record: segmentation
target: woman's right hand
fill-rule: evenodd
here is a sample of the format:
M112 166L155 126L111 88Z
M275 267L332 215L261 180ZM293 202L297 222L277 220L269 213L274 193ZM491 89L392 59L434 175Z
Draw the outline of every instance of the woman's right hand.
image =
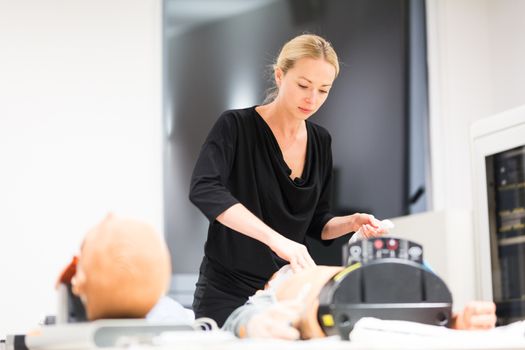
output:
M258 240L265 244L281 258L289 262L294 272L298 272L304 268L317 265L310 256L305 246L283 236L268 226L241 204L237 203L226 210L217 216L217 220L222 224L236 231Z
M289 262L294 273L302 270L305 268L316 266L315 262L314 262L305 246L287 238L279 234L275 235L270 243L270 248L280 257L285 260Z

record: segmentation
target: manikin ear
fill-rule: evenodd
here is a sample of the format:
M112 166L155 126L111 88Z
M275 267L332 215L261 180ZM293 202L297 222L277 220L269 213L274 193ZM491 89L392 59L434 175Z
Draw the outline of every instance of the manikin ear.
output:
M284 74L281 68L275 68L274 73L275 82L277 87L280 88L282 77L283 79Z
M76 273L73 277L71 281L72 287L72 291L76 296L81 297L85 294L86 278L85 274L82 269L77 269Z

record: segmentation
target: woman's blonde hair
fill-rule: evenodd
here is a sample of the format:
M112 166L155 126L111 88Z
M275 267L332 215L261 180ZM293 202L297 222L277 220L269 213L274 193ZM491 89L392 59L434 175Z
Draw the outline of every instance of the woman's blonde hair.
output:
M337 77L339 70L339 63L337 55L330 42L320 36L312 34L302 34L288 41L282 48L277 58L276 62L272 65L273 71L278 68L281 69L284 75L294 66L295 62L303 58L323 59L334 66L336 72L335 77ZM274 81L274 86L269 89L264 103L273 101L278 93L278 89Z

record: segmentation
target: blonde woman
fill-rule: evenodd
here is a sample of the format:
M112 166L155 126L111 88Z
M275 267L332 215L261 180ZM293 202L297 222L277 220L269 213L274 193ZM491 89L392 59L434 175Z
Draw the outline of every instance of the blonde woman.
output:
M331 44L318 35L304 34L294 38L284 45L274 65L275 88L267 99L268 103L243 109L226 111L219 118L206 139L194 169L191 182L190 199L211 221L193 304L196 317L212 317L221 326L231 312L246 301L256 290L261 289L273 273L288 262L295 272L316 265L304 245L306 235L325 240L330 240L360 229L365 237L381 235L386 231L372 215L358 214L336 217L330 213L331 176L332 172L331 138L328 131L308 120L325 103L339 70L338 58Z

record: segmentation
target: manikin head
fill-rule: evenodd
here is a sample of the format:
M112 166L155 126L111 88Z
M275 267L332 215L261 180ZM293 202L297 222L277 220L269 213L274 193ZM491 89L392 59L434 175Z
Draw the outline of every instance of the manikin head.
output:
M277 300L280 301L293 300L299 298L301 302L305 307L297 326L302 339L306 339L324 337L325 335L317 319L317 315L319 304L319 295L322 288L331 278L344 269L344 267L336 266L314 266L293 274L287 278L275 288Z
M76 273L72 280L73 293L80 297L85 307L88 320L94 320L104 318L143 318L164 294L168 289L171 273L171 266L169 253L166 245L161 236L155 232L153 228L141 222L120 218L114 215L110 214L87 234L82 244Z

